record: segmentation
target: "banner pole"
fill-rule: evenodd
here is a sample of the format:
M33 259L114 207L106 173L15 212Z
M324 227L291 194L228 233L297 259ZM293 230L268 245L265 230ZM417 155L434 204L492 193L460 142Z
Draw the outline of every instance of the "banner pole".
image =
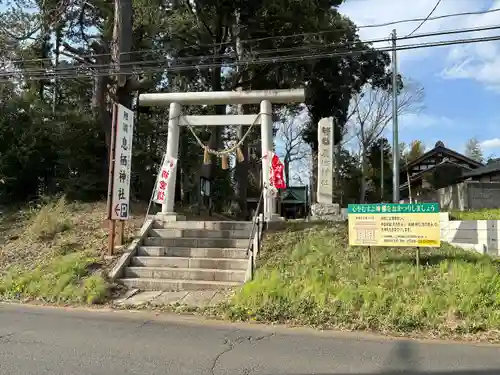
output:
M117 121L117 105L115 102L113 105L112 124L110 144L109 155L109 164L108 189L107 212L107 217L109 226L108 231L108 255L111 256L113 255L114 249L116 229L116 224L115 220L112 220L112 207L114 183L113 179L114 175L115 159L115 147L116 143Z

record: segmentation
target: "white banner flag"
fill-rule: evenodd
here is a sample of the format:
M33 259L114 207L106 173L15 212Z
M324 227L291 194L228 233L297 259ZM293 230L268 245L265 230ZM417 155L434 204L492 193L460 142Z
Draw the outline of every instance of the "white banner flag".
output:
M160 170L157 180L154 197L154 202L160 204L164 204L166 199L167 191L167 187L171 180L172 173L175 173L177 164L177 159L173 158L166 158Z

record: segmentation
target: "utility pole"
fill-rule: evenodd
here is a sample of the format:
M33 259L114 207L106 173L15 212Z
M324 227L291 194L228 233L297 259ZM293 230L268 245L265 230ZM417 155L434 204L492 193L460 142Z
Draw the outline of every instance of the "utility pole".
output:
M131 68L121 64L129 62L131 58L130 54L132 46L133 20L133 11L132 0L114 0L114 17L113 32L112 57L112 67L116 72L116 82L115 101L131 110L132 104L132 94L130 78ZM116 221L111 219L113 184L114 162L114 154L116 127L115 117L117 116L117 110L113 109L113 120L109 152L108 200L109 233L108 238L108 243L109 255L113 255L113 251L115 243L115 237L117 237L117 245L122 245L124 240L124 230L125 222L122 220L118 220L118 235L116 235Z
M129 86L129 82L130 76L126 73L131 73L130 66L122 66L122 64L130 62L131 58L130 54L132 45L132 39L133 11L132 0L115 0L113 36L112 56L115 69L120 74L117 74L116 101L130 109L132 105L132 93Z
M393 29L391 36L392 42L392 97L393 95L392 104L393 135L393 167L392 165L393 173L393 203L399 203L399 152L398 129L398 103L397 99L398 93L398 83L397 60L396 42L397 38L396 29Z
M383 134L382 137L380 139L380 146L381 158L380 160L381 164L380 168L381 174L380 186L381 192L381 202L383 201L384 197L384 147L383 147L385 143L382 141L384 141Z

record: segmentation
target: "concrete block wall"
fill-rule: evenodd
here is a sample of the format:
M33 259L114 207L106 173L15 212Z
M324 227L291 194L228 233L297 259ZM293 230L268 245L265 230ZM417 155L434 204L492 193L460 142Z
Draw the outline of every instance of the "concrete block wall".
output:
M500 208L500 183L496 182L466 182L467 194L467 209Z
M441 240L448 242L453 245L459 247L469 250L473 250L483 254L496 255L500 255L500 220L469 220L465 221L453 220L449 220L449 213L440 213L441 236Z
M441 209L446 211L457 210L461 211L468 210L472 210L488 208L500 208L500 182L495 182L466 181L461 183L443 188L436 191L422 193L418 196L414 197L416 202L439 202Z

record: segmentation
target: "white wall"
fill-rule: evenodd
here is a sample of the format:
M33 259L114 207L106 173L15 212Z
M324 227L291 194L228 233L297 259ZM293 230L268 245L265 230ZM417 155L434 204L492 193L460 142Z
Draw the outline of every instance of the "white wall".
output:
M469 250L474 250L482 254L500 255L500 246L499 242L500 234L500 221L496 220L466 220L468 221L449 220L449 214L446 212L440 214L441 234L441 240L448 242L454 246L460 247Z

